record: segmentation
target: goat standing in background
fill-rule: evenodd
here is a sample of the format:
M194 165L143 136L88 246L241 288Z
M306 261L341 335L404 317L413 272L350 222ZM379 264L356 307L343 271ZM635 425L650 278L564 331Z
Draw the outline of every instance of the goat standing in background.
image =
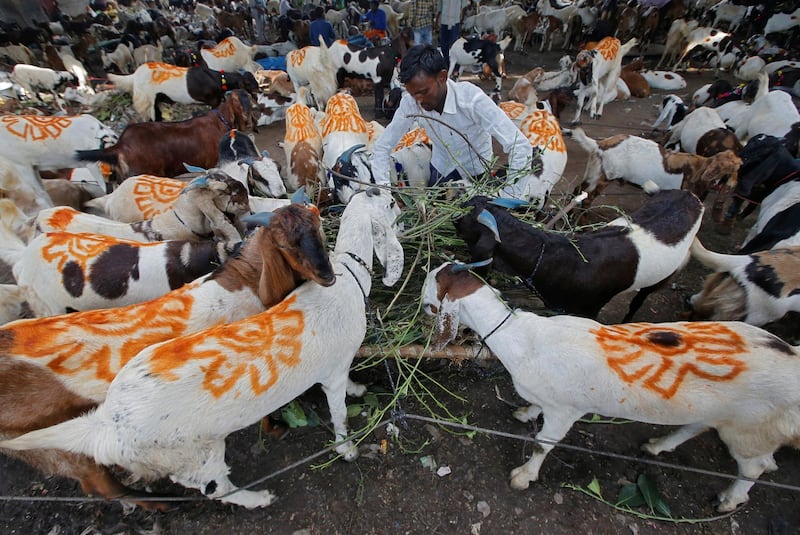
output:
M800 348L792 347L770 333L746 324L711 322L604 325L588 319L565 316L542 317L530 312L509 309L497 291L460 266L446 263L428 274L423 289L423 308L434 317L438 348L456 338L459 322L472 329L508 369L518 394L531 405L514 411L514 417L523 422L533 421L543 414L544 422L536 436L537 444L529 461L511 471L511 487L523 490L539 478L540 469L549 451L562 440L575 422L587 412L655 424L685 426L666 437L652 440L643 447L653 455L669 450L710 428L715 428L737 463L740 476L756 480L764 471L778 470L772 454L783 445L800 445ZM719 495L719 512L731 511L746 501L753 481L738 479Z
M213 273L155 300L126 307L74 313L68 315L19 321L0 329L0 364L4 371L0 392L4 405L0 415L0 437L8 438L79 416L104 400L110 383L121 368L134 356L148 346L217 325L235 321L263 311L281 300L305 278L328 286L336 280L321 237L318 210L296 204L276 212L267 225L255 230L238 254ZM50 449L39 449L26 452L1 451L19 458L45 473L55 474L78 479L84 492L109 499L125 497L145 508L165 509L168 505L157 502L137 502L136 498L146 495L121 485L109 471L86 456Z
M601 40L592 50L583 50L577 54L574 66L577 70L579 87L577 94L577 109L573 124L580 123L580 118L586 98L590 99L589 104L590 114L593 119L598 119L602 115L607 96L615 90L620 75L622 58L639 42L634 37L622 45L618 39L611 37L607 37Z
M374 188L354 196L343 213L333 256L338 277L335 284L327 288L311 283L304 284L276 306L260 314L152 346L132 358L111 383L105 402L87 415L1 443L1 448L24 449L51 447L93 456L101 465L119 464L139 476L150 478L167 476L186 487L199 489L207 497L251 508L269 506L276 498L271 492L239 489L228 479L229 468L225 462L225 436L258 421L262 416L280 408L319 382L326 394L337 441L344 441L348 435L345 396L355 385L348 378L350 364L366 333L366 303L371 287L373 251L385 268L384 284L393 285L403 272L403 250L394 232L395 204L390 194ZM350 440L339 444L335 450L347 460L354 460L359 452Z
M504 51L511 42L512 37L508 36L498 43L482 39L471 39L459 38L454 42L449 51L449 62L448 77L452 76L457 64L458 66L457 80L461 75L467 65L487 65L495 77L495 92L500 93L502 89L502 79L506 76Z

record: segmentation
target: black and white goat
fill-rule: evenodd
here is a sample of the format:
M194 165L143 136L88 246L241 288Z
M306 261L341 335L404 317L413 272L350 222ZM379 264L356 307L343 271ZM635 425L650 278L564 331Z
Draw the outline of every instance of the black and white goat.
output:
M34 99L39 100L38 92L43 91L50 93L56 102L58 102L58 98L57 90L65 84L70 83L77 84L77 79L71 72L65 71L57 71L47 68L24 64L16 64L13 69L10 77L12 81L20 85L25 91L27 97Z
M475 65L486 65L491 71L495 78L495 92L499 93L502 89L502 79L506 76L504 51L512 40L512 36L508 36L498 43L490 40L475 38L468 39L461 37L454 42L449 51L449 63L448 76L452 76L457 65L458 67L457 79L462 74L466 66Z
M280 174L280 169L275 161L270 157L268 152L259 150L251 136L234 129L221 137L219 145L219 160L216 166L223 172L240 181L248 190L251 195L273 198L287 198L287 191Z
M588 317L596 317L604 305L619 293L638 290L624 319L629 321L649 294L665 283L669 277L683 266L689 258L689 247L700 226L703 212L702 203L691 193L680 190L669 190L654 194L640 209L629 216L616 219L600 230L576 233L570 236L539 230L515 218L503 207L504 202L477 197L463 204L472 210L455 222L457 233L466 243L473 261L493 259L492 267L502 272L521 277L526 285L538 294L546 306L552 309Z
M276 498L269 490L254 491L237 488L228 478L229 468L225 462L225 436L254 423L320 382L326 395L337 442L336 451L349 461L359 454L352 442L348 442L346 392L365 390L348 378L351 363L366 333L366 302L371 288L373 253L385 267L384 284L393 285L403 272L403 250L394 232L395 206L391 194L373 188L355 196L344 211L332 257L339 277L328 288L306 282L270 310L236 322L228 323L144 349L130 360L115 377L104 401L96 410L77 418L0 443L0 447L16 450L54 448L93 456L99 464L124 466L138 476L150 478L167 476L186 487L199 489L205 496L249 508L269 506Z
M710 428L715 428L738 465L739 475L749 479L738 479L719 495L718 511L731 511L748 500L749 489L763 472L777 469L772 453L783 445L800 446L800 350L759 328L742 323L699 322L650 324L640 323L606 326L589 319L566 316L542 317L530 312L510 309L495 290L459 265L445 264L428 274L423 289L423 309L435 318L437 345L442 346L456 337L460 323L472 329L508 369L518 394L530 405L516 410L513 416L524 423L545 417L530 460L511 471L511 487L522 490L539 478L540 469L549 451L561 441L576 421L588 412L662 425L683 425L678 431L645 444L644 449L654 455L669 450ZM92 433L88 425L82 432Z

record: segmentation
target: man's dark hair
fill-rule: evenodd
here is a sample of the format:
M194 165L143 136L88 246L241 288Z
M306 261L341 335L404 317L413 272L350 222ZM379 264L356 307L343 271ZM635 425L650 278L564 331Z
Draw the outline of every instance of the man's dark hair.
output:
M404 84L421 72L429 76L435 76L441 71L447 69L447 65L439 49L431 45L416 45L408 50L400 64L400 69L398 77L399 81Z
M311 12L311 18L314 20L323 18L324 14L324 10L322 6L316 6Z

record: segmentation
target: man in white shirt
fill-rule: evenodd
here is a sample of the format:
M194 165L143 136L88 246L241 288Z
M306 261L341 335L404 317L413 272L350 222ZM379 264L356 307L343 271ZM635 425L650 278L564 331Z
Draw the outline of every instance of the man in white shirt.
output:
M532 149L526 137L495 103L477 86L468 82L455 82L448 79L446 64L440 50L430 45L416 45L409 50L400 63L399 81L405 84L406 91L391 122L374 144L371 163L374 180L378 184L390 184L390 153L402 136L411 129L415 121L426 130L432 144L431 176L429 186L461 178L470 179L484 175L492 159L492 138L496 139L508 155L508 176L520 180L530 174Z

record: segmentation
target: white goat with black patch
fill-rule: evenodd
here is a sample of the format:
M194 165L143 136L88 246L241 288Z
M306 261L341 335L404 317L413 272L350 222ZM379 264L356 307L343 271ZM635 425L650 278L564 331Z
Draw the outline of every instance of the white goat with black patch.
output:
M238 181L213 169L205 176L199 177L186 187L170 210L156 215L151 219L129 224L115 221L63 207L41 210L34 223L37 232L60 232L100 234L140 242L147 242L171 240L198 240L210 238L215 234L224 241L238 242L242 239L239 230L226 218L226 213L237 219L250 213L246 189Z
M692 296L690 301L693 311L693 319L705 319L719 321L741 321L759 326L778 320L791 311L800 312L800 247L777 248L745 255L722 254L707 250L696 237L690 251L693 257L716 272L707 277L702 291Z
M349 461L357 457L357 448L347 438L345 394L355 386L348 378L349 366L366 333L366 303L371 287L373 251L385 268L384 284L391 285L399 279L403 268L403 251L393 228L397 210L390 194L373 188L353 197L343 215L332 260L337 277L335 284L326 288L307 282L266 312L147 348L131 359L111 383L105 401L94 412L49 428L29 433L13 440L0 442L0 447L13 449L54 448L91 455L102 465L121 465L138 476L149 478L168 476L175 482L199 490L208 497L250 508L269 506L276 498L269 490L255 491L239 489L228 478L229 468L225 462L225 439L228 434L252 424L320 382L325 392L337 441L336 451Z
M198 242L183 240L143 243L92 234L48 233L39 235L27 245L3 224L0 228L0 258L10 265L18 286L23 290L35 316L50 316L75 311L124 306L157 298L211 271L220 265L238 246L209 240Z
M606 326L593 320L564 315L547 317L509 308L495 289L483 283L478 277L453 264L445 264L428 274L423 289L423 308L428 314L436 316L437 347L441 347L456 337L460 323L474 331L510 372L516 391L531 405L515 410L514 417L526 423L544 417L531 458L527 462L511 471L511 487L523 490L539 478L540 469L549 451L561 441L576 421L588 412L655 424L685 426L671 435L650 441L644 448L653 455L669 450L710 428L715 428L737 462L740 476L756 479L764 472L778 469L772 455L783 444L800 445L800 348L792 347L770 333L743 323L700 322L651 324L637 323ZM719 511L731 511L746 501L753 481L738 479L719 495Z

